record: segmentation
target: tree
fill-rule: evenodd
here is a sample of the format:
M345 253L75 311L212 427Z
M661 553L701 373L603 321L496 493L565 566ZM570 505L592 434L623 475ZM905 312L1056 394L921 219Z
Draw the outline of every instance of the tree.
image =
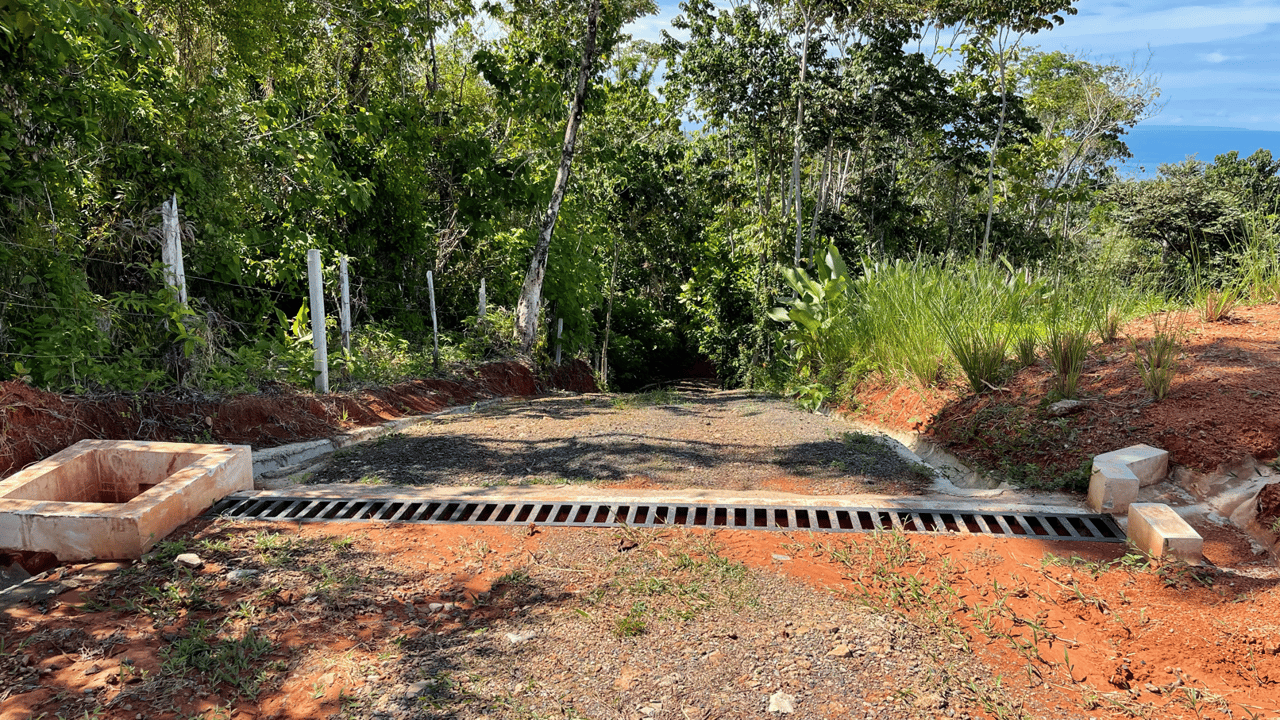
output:
M569 182L578 133L586 106L587 96L597 54L597 37L601 21L601 0L592 0L587 12L587 25L582 46L576 86L570 108L556 174L548 207L539 227L539 231L519 298L516 314L515 330L521 350L529 352L536 338L539 309L552 237ZM647 1L613 9L607 31L606 50L611 49L621 39L618 32L622 24L639 15L652 11L653 5Z

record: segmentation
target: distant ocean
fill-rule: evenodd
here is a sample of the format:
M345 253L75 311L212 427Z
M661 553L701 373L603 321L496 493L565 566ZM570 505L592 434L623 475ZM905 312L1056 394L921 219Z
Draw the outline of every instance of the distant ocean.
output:
M1212 162L1217 155L1236 149L1241 157L1246 157L1260 148L1269 149L1273 155L1280 156L1280 131L1251 130L1238 128L1204 126L1140 125L1127 133L1123 138L1134 157L1118 165L1121 175L1131 177L1155 177L1159 164L1180 162L1194 154L1199 161Z

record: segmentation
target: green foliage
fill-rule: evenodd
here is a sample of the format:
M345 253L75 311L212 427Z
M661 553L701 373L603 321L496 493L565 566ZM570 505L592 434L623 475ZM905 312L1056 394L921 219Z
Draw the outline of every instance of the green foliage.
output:
M252 699L256 697L262 683L267 677L262 661L272 650L272 643L249 630L239 637L218 637L213 628L208 627L203 620L197 620L190 625L185 633L161 650L162 666L166 673L179 676L194 672L204 676L211 684L225 684L239 695Z
M875 370L930 384L963 373L974 390L997 384L1010 343L1024 365L1064 327L1110 339L1153 289L1177 299L1237 290L1255 300L1280 299L1280 163L1267 151L1166 166L1155 181L1119 181L1106 163L1126 155L1122 132L1144 117L1159 92L1142 73L1061 53L996 50L1001 33L1047 30L1071 12L1070 3L823 6L799 24L787 6L751 1L722 9L705 0L686 3L674 24L688 35L656 45L629 41L621 27L656 8L646 0L604 6L599 50L568 193L551 247L538 332L545 339L563 318L565 355L600 361L612 386L633 389L676 376L705 356L726 383L788 388L810 407ZM0 378L15 376L49 388L151 390L176 384L210 393L252 390L277 381L307 388L313 382L305 256L314 247L324 258L326 307L336 307L338 257L349 258L355 327L349 354L340 351L334 319L327 329L335 387L428 375L432 336L426 274L432 272L445 361L511 355L512 313L559 158L566 105L576 83L586 0L522 0L504 5L410 0L228 3L166 0L142 5L6 0L0 11ZM190 302L176 303L157 268L160 201L177 194ZM960 27L965 40L932 56L915 50L938 24ZM991 206L993 253L1009 263L975 263ZM483 322L475 320L481 280L491 306ZM997 192L987 204L987 160ZM1056 307L1079 309L1065 325ZM554 352L550 339L533 356Z
M834 327L840 320L847 305L847 295L850 285L847 268L836 247L832 244L828 246L812 277L802 268L789 268L782 271L783 278L795 295L787 307L776 307L768 313L769 317L778 322L791 324L782 337L796 345L795 358L801 377L806 376L815 369L827 364L832 358L830 349L824 354L824 349L831 343Z

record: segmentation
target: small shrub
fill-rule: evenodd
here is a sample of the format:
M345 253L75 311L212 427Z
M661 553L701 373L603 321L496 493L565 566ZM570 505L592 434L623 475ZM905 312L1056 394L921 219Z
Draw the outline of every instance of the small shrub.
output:
M1086 331L1072 328L1055 327L1050 331L1046 346L1049 361L1055 373L1054 391L1063 398L1074 398L1077 393L1079 377L1083 369L1084 362L1091 347L1090 337Z
M1148 340L1129 339L1129 345L1139 374L1144 386L1156 401L1162 400L1169 392L1178 367L1177 360L1181 350L1178 328L1171 328L1169 316L1165 315L1163 319L1155 319L1152 337Z

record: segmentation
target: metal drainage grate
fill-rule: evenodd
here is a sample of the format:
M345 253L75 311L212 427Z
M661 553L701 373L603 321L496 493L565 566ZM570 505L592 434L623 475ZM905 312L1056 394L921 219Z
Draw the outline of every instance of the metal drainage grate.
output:
M1034 537L1061 541L1124 542L1126 537L1110 515L1087 514L827 507L758 506L645 503L526 502L447 500L417 501L406 500L269 497L265 498L232 496L215 505L210 513L221 517L270 521L323 522L369 521L395 523L488 524L582 527L646 527L669 526L781 531L806 530L821 532L868 532L894 530L912 533L944 533Z

